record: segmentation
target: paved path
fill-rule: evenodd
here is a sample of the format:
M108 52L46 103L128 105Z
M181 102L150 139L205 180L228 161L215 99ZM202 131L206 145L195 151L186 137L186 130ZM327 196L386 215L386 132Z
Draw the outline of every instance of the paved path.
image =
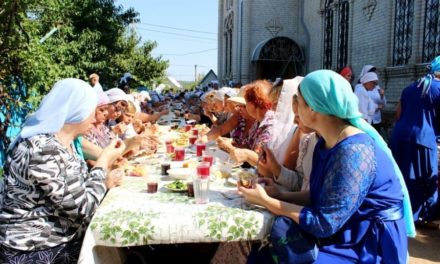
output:
M409 264L421 264L440 263L440 230L417 229L417 238L409 240L409 249L410 257Z

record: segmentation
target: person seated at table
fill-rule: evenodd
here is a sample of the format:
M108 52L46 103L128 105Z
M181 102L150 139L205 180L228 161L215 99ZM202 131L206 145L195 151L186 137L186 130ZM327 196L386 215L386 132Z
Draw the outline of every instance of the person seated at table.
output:
M95 111L95 121L92 127L84 137L91 142L101 148L105 148L113 140L118 137L105 125L105 121L107 121L108 115L108 110L110 101L107 95L103 92L100 93L98 93L98 104Z
M268 147L263 148L264 153L257 169L260 175L271 178L276 182L292 191L308 190L314 146L315 146L318 138L312 130L304 126L298 115L298 107L297 94L298 86L303 78L299 76L291 80L284 80L284 86L288 87L289 94L282 93L279 102L276 114L276 118L273 130L274 136ZM292 126L293 133L281 133L289 130L285 125L292 110L293 112L295 126ZM287 107L287 102L292 104L292 108ZM284 138L279 136L281 134L288 135ZM290 97L294 100L282 100Z
M243 86L239 94L234 97L231 97L227 99L228 104L233 105L235 110L233 114L226 122L221 125L213 127L206 135L206 138L202 136L202 140L206 141L218 139L218 143L221 148L228 152L234 147L242 147L246 148L249 147L247 143L249 131L255 122L255 119L248 114L246 110L246 103L244 98L245 88L247 87ZM222 138L219 137L230 134L231 140Z
M95 91L85 81L70 78L58 81L45 97L36 112L29 116L25 122L21 131L8 150L4 171L3 201L0 205L0 263L76 263L81 245L83 232L108 189L119 183L121 174L106 173L110 165L125 149L124 143L115 140L103 150L94 167L89 172L85 163L74 150L73 139L86 133L91 128L95 118L95 109L98 101Z
M407 248L407 234L414 237L415 233L407 190L400 171L386 144L374 128L362 119L362 115L359 111L356 98L348 82L337 73L327 70L318 70L307 75L300 85L298 96L298 110L299 116L306 126L316 131L321 137L315 148L312 173L310 179L310 191L281 193L265 178L266 188L257 183L255 189L247 189L240 186L239 191L248 202L261 205L276 215L284 216L289 226L298 226L295 236L303 232L310 234L314 238L319 249L315 263L406 263L408 255ZM273 247L284 247L274 242ZM267 257L267 263L271 263L271 257ZM286 257L277 254L278 259Z
M249 148L233 148L230 152L230 158L236 162L247 162L254 166L258 163L259 155L261 154L262 148L265 144L269 143L272 137L272 128L274 121L274 113L271 109L272 105L269 95L272 85L267 81L259 80L246 86L245 98L246 102L246 109L250 116L256 120L249 132L248 142Z
M126 111L126 110L128 106L128 98L125 92L118 88L112 88L105 92L108 97L109 101L107 112L108 110L106 125L110 130L117 123L116 120L121 116L122 112Z
M94 162L102 151L102 149L106 147L114 140L118 138L118 136L104 124L110 118L120 115L119 110L123 109L124 106L119 105L120 100L115 104L111 105L107 94L102 92L98 94L98 105L95 111L95 120L92 127L85 135L80 146L81 148L85 149L85 154L88 164L94 164ZM135 137L124 140L126 147L126 152L136 152L143 143L144 139L140 137ZM110 107L113 109L113 115L111 116L108 115ZM115 126L115 130L119 129L119 126ZM119 111L114 111L116 108Z
M119 130L118 136L122 139L126 139L131 138L137 135L132 123L135 116L136 110L134 104L130 101L129 100L127 110L123 112L121 116L117 119L118 123L116 126L120 126L124 129Z

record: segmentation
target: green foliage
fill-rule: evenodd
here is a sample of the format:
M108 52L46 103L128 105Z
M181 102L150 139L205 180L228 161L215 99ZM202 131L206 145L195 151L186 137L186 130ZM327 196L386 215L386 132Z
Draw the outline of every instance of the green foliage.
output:
M0 116L6 116L0 127L0 136L4 137L11 123L9 109L20 109L20 102L35 108L44 96L59 79L71 77L87 80L90 73L97 73L101 76L100 81L103 86L109 88L117 86L119 78L126 72L130 72L136 80L132 85L149 85L156 79L165 75L165 71L168 66L168 62L161 59L152 57L151 52L158 45L154 42L142 43L141 39L133 32L127 29L130 23L138 22L138 13L133 9L124 10L122 6L116 6L114 0L2 0L0 6L0 98L6 98L15 91L16 87L7 84L12 77L17 77L23 81L27 90L26 97L19 100L1 100L3 106L0 110ZM49 37L49 32L54 32Z
M10 75L20 76L27 85L30 93L35 96L29 99L35 106L58 79L69 77L87 79L88 75L95 72L101 76L100 83L108 88L116 86L119 79L125 72L130 72L137 79L135 84L147 85L155 78L163 76L169 62L151 56L151 52L156 46L156 42L148 42L142 43L140 38L133 32L127 30L129 23L138 22L138 13L132 9L124 10L122 6L116 6L113 0L7 0L0 3L0 55L0 81ZM52 28L57 28L56 32L42 43L39 42Z

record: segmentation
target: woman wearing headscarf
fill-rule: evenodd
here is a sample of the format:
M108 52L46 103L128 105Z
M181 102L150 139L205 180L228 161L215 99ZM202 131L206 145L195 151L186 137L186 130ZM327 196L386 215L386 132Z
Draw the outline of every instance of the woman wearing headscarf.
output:
M263 148L264 153L262 158L259 163L258 172L265 177L270 177L277 183L292 191L308 190L312 163L313 151L318 138L316 134L310 129L304 126L298 116L298 105L297 96L298 86L304 77L298 76L293 79L284 81L284 86L288 87L289 94L283 94L280 98L276 113L275 123L273 129L274 136L268 147ZM290 134L282 131L288 131L287 122L292 122ZM289 116L294 118L294 120L286 120ZM289 95L292 99L288 100ZM291 106L289 108L288 102Z
M105 148L112 140L117 139L117 135L112 132L106 125L105 127L105 121L107 120L109 104L110 102L107 95L103 92L98 92L98 104L96 108L95 115L95 121L93 124L93 126L85 136L86 139L95 144L101 148Z
M115 141L103 150L94 167L89 173L85 162L74 150L73 141L77 136L84 135L90 129L94 120L95 110L98 100L95 92L89 84L79 79L65 79L56 83L51 91L46 95L37 111L26 120L20 133L8 150L4 171L4 197L0 207L0 263L75 263L80 251L83 232L103 197L110 184L106 186L112 179L113 174L106 174L108 166L121 154L125 147L123 143Z
M265 188L258 184L255 189L247 189L240 186L239 190L248 202L262 205L275 214L287 217L293 225L298 225L302 231L312 235L317 242L319 250L315 263L407 263L407 235L415 236L410 209L409 199L401 173L384 141L372 127L362 119L358 110L357 101L348 82L335 72L327 70L320 70L308 74L301 83L298 98L298 110L300 118L306 126L316 131L321 137L315 148L309 192L289 193L280 193L266 181L270 185Z
M377 76L377 68L372 65L365 65L362 69L359 82L362 84L361 79L367 74L375 73L377 78L375 87L371 89L368 89L367 93L371 102L375 105L374 111L370 116L372 126L380 133L382 128L382 117L381 112L387 103L385 95L385 90L378 85L377 82L379 78Z
M343 68L339 71L338 71L341 76L343 77L351 84L353 80L353 73L351 67L347 66Z
M437 148L436 137L439 133L438 120L439 116L437 110L440 103L440 56L432 60L430 72L424 77L405 88L402 92L397 112L398 118L392 133L391 146L394 156L402 172L409 190L415 221L428 227L433 227L438 229L438 225L429 222L436 216L438 203L438 171Z

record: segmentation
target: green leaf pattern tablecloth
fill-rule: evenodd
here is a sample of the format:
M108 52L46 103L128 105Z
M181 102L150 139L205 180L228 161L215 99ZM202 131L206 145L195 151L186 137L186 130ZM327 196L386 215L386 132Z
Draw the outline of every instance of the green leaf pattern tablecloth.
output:
M113 188L109 191L96 212L86 232L78 263L110 264L123 262L118 248L129 246L186 243L203 243L248 240L263 240L269 232L272 223L273 215L264 209L249 205L241 197L236 194L236 187L226 186L224 180L217 180L210 183L210 203L202 205L195 203L194 198L190 198L184 193L172 193L165 189L164 185L173 181L168 177L161 177L158 193L152 194L147 194L147 177L125 177L121 186ZM158 176L161 157L160 155L154 158L143 159L142 163L148 164L150 174ZM176 137L176 133L172 131L167 133L166 137ZM195 151L188 151L189 157ZM227 198L221 193L226 193Z
M194 199L189 197L184 193L171 193L161 187L170 181L162 181L159 186L159 191L155 194L146 194L146 178L140 177L126 177L122 186L110 190L94 216L88 231L92 233L97 245L118 247L154 244L190 243L248 240L256 240L263 239L269 230L272 214L260 208L248 205L243 199L235 194L235 188L225 187L223 182L211 182L210 203L203 205L195 204ZM220 192L226 192L229 199L224 197Z

